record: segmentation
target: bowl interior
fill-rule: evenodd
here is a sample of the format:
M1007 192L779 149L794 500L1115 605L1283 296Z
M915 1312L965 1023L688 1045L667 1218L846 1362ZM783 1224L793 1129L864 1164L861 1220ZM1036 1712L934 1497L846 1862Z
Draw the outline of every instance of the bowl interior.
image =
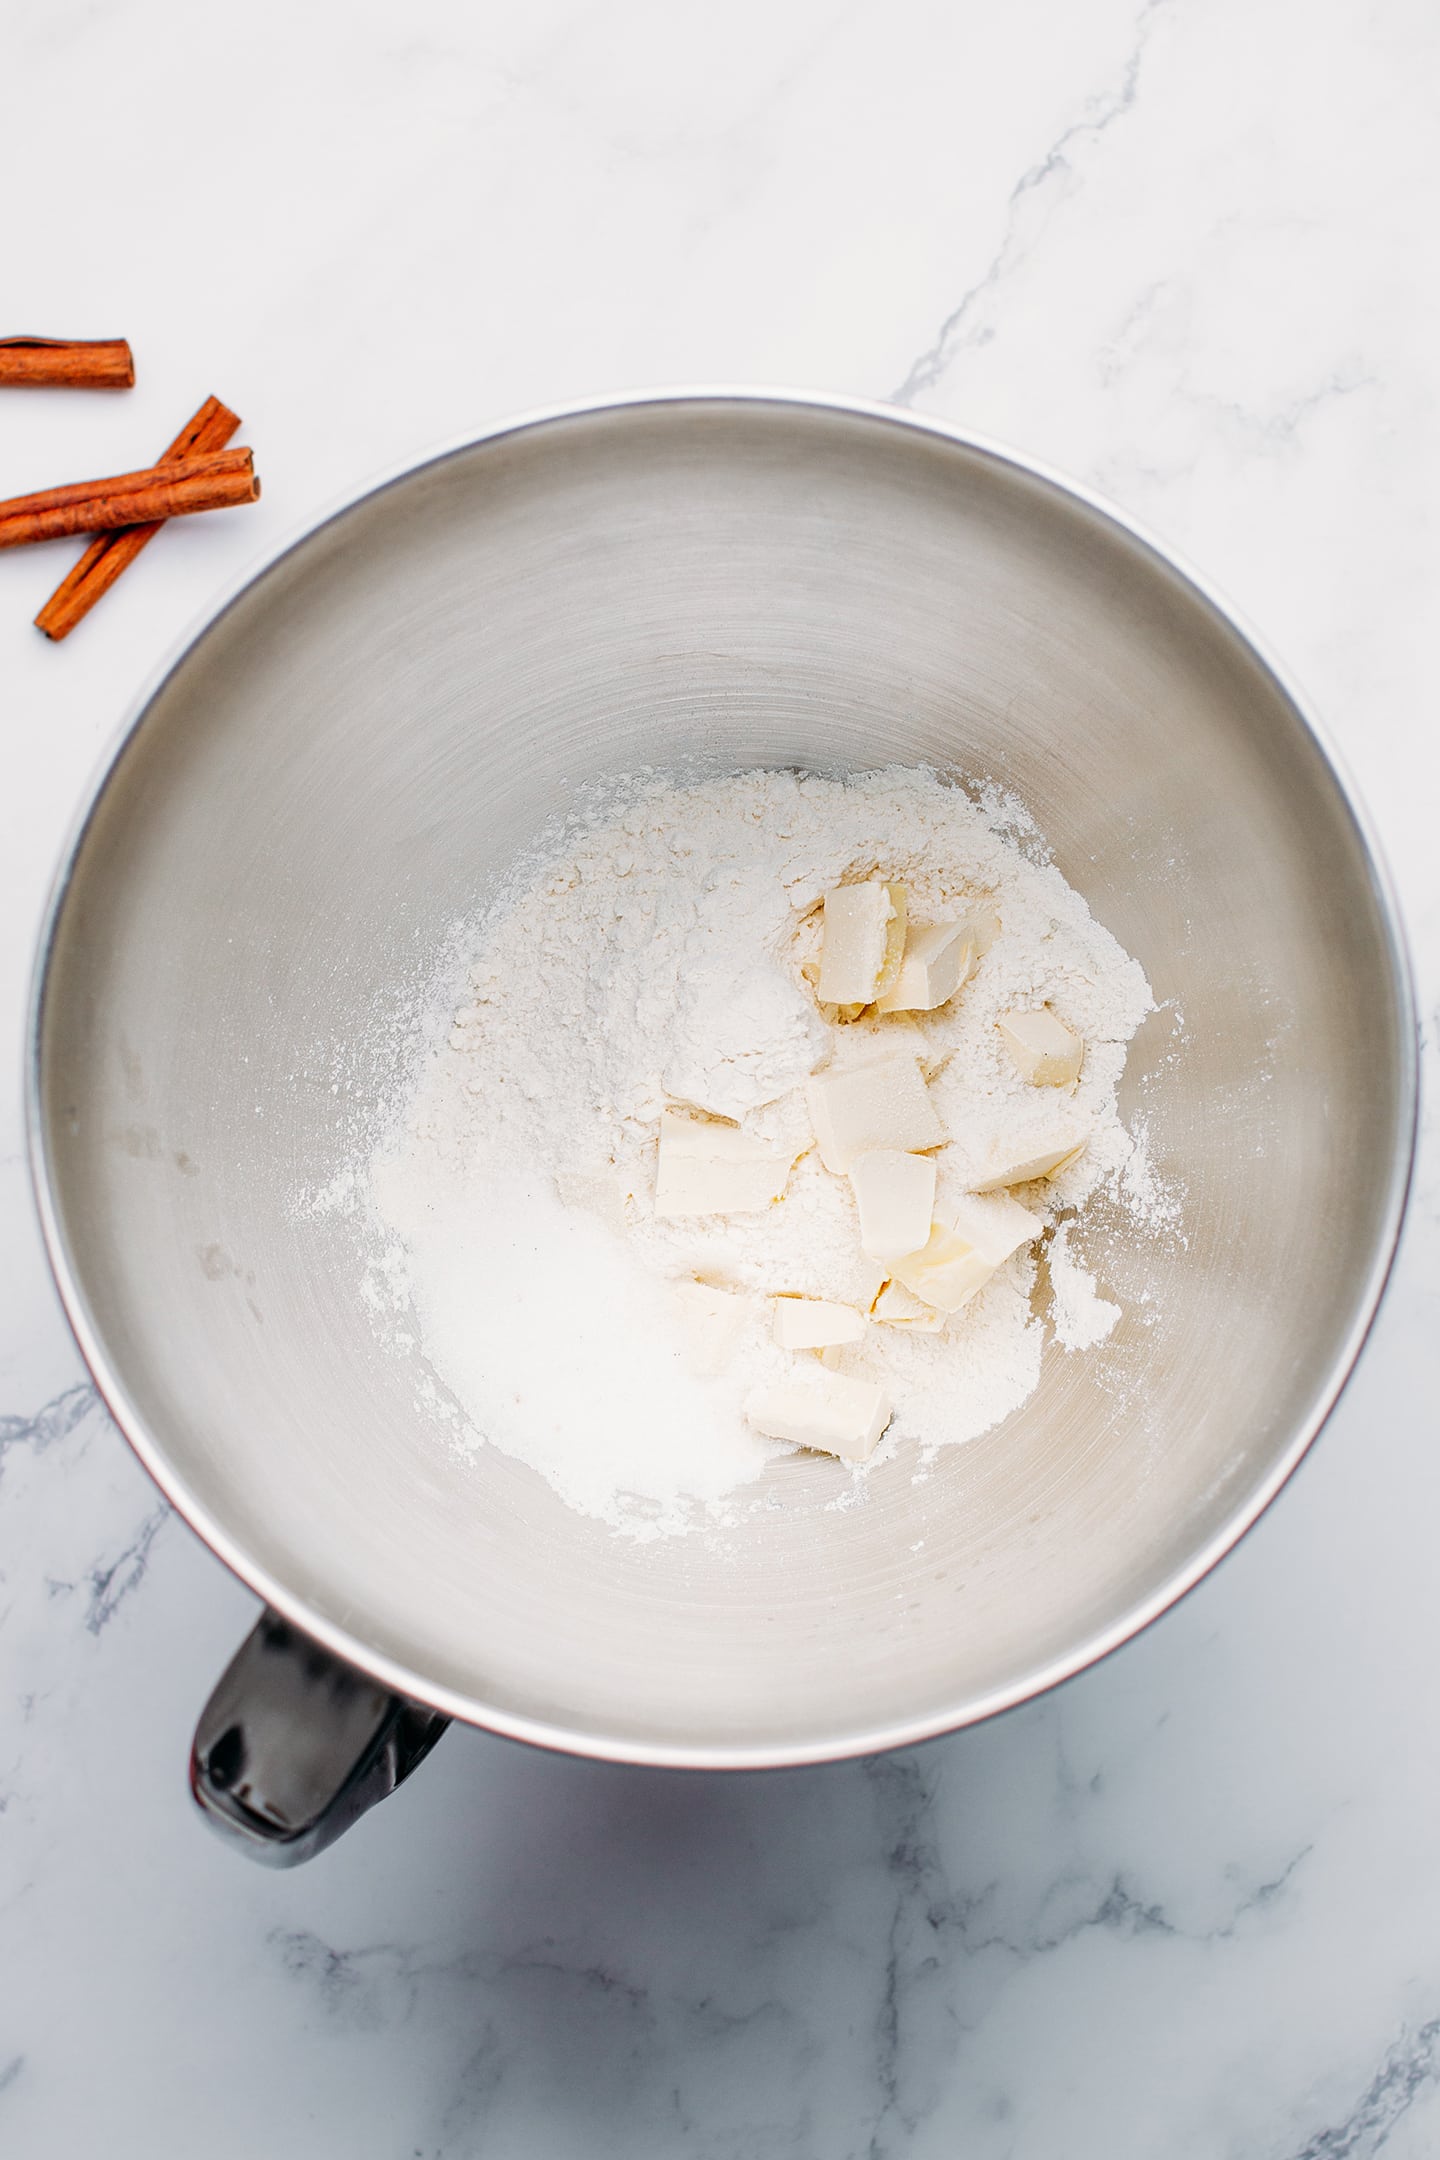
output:
M618 1754L709 1762L827 1753L952 1724L1031 1690L1162 1602L1275 1486L1327 1402L1379 1292L1404 1180L1411 1090L1404 982L1372 864L1341 789L1288 696L1223 617L1148 548L1089 505L992 453L880 415L757 398L661 400L549 419L454 452L359 501L266 570L190 648L146 706L90 816L54 928L39 1038L39 1125L60 1271L86 1347L149 1462L221 1550L304 1623L465 1714ZM346 1170L358 1127L403 1077L415 991L494 873L595 776L681 762L695 770L921 763L1016 790L1094 912L1144 965L1163 1008L1135 1042L1122 1095L1162 1179L1184 1191L1179 1236L1144 1241L1097 1222L1085 1246L1126 1317L1101 1352L1047 1352L1041 1388L1017 1415L916 1482L905 1458L871 1478L865 1505L833 1513L827 1464L785 1464L782 1504L724 1540L635 1545L566 1510L531 1472L491 1448L463 1464L416 1401L424 1370L384 1346L357 1292L367 1253L354 1222L298 1204Z

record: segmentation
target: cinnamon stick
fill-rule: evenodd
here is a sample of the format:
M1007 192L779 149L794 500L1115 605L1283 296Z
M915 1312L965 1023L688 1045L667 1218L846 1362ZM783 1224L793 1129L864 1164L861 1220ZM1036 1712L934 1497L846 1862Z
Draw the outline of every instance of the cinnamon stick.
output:
M36 616L35 623L50 639L58 642L70 633L157 533L163 522L158 520L101 534L92 542ZM164 464L222 449L240 425L239 417L212 395L185 425L157 462Z
M101 480L74 483L0 503L0 549L73 534L106 531L254 501L261 493L250 449L240 448L177 459L154 467Z
M129 388L135 380L133 357L128 342L122 339L91 341L60 340L26 336L0 339L0 384L89 388Z

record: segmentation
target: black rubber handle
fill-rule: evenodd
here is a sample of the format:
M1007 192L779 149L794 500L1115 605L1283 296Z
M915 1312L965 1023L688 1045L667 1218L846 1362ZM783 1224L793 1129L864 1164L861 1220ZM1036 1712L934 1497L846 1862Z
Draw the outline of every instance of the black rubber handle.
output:
M189 1771L192 1794L211 1826L255 1861L278 1867L297 1866L336 1841L364 1812L395 1790L435 1745L450 1720L384 1689L267 1609L226 1670L197 1724Z

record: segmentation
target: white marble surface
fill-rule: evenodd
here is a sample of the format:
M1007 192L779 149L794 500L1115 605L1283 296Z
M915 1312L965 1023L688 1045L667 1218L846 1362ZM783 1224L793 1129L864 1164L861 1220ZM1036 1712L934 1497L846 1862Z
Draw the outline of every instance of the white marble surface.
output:
M0 2149L12 2160L77 2153L337 2160L894 2160L1417 2160L1440 2149L1440 1720L1436 1714L1440 1195L1432 1144L1385 1312L1347 1398L1302 1474L1220 1575L1108 1665L1008 1719L905 1757L805 1773L706 1781L581 1765L457 1731L422 1775L322 1862L291 1877L248 1870L192 1821L182 1773L193 1714L253 1605L159 1502L94 1402L56 1306L30 1217L14 1078L0 1111ZM1267 631L1327 712L1385 837L1409 915L1428 1030L1440 976L1436 596L1440 581L1437 229L1440 15L1418 0L736 0L722 12L642 0L186 7L178 0L51 0L6 22L4 328L131 336L142 383L127 399L16 395L0 400L3 491L145 461L211 388L242 411L267 484L262 506L167 534L67 647L49 649L27 625L68 551L0 557L0 1027L14 1076L32 929L73 798L138 682L223 581L333 493L420 445L533 403L662 379L779 380L901 399L1015 441L1110 492L1199 562Z

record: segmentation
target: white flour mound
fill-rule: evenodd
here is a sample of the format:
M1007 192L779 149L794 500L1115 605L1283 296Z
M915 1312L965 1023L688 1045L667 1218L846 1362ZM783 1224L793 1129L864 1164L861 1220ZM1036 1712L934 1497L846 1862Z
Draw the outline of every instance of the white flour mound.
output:
M1114 1100L1129 1041L1153 1002L1144 976L1054 868L1016 846L1017 805L971 797L925 770L891 769L842 782L761 771L690 786L636 784L626 806L571 824L561 857L519 871L474 927L470 998L422 1070L402 1127L370 1164L372 1207L409 1256L402 1275L427 1360L462 1415L470 1445L483 1439L536 1468L569 1505L641 1538L734 1518L734 1494L790 1449L748 1429L740 1408L751 1389L793 1362L771 1342L769 1297L786 1290L868 1306L879 1276L860 1251L851 1189L808 1152L795 1165L784 1200L760 1214L660 1222L651 1205L660 1112L677 1101L736 1120L755 1136L809 1148L802 1084L828 1057L853 1055L875 1023L829 1028L799 970L818 947L817 902L840 880L877 874L906 883L914 920L941 920L984 900L1000 918L1000 934L952 1005L918 1018L932 1097L951 1137L939 1158L939 1204L968 1189L994 1140L1042 1128L1061 1102L1092 1120L1089 1144L1075 1165L1015 1195L1049 1223L1074 1213L1102 1183L1118 1189L1135 1155ZM1037 1256L1020 1253L937 1335L872 1325L846 1369L884 1382L896 1417L872 1464L915 1442L925 1453L975 1437L1013 1411L1036 1385L1046 1330L1031 1308ZM1086 1040L1083 1074L1071 1097L1021 1081L994 1025L1000 1013L1048 1000ZM688 1374L668 1285L693 1277L749 1296L744 1334L722 1375L705 1381ZM1077 1351L1103 1339L1118 1316L1068 1251L1064 1223L1048 1248L1056 1334ZM834 1464L838 1491L858 1474Z

